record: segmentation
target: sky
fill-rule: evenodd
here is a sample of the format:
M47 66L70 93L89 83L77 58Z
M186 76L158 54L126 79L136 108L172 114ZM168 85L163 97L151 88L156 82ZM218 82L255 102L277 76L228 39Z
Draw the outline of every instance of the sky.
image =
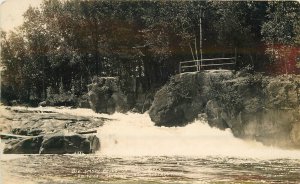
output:
M12 30L16 27L22 24L23 20L23 15L30 5L34 7L35 7L41 4L42 0L0 0L0 29L4 31L8 31Z
M23 15L30 5L34 7L40 5L43 0L0 0L0 29L5 30L3 31L8 31L12 30L16 27L22 24L23 20ZM300 0L297 1L300 2Z

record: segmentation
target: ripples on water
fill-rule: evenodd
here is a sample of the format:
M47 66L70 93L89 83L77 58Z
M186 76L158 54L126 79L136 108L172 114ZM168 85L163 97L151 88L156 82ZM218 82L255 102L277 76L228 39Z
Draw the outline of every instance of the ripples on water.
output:
M2 159L1 164L1 169L6 172L2 174L4 179L10 179L14 178L15 181L22 181L22 183L71 183L152 183L300 183L300 160L292 159L280 159L266 160L252 159L210 157L201 158L193 157L131 157L116 158L110 157L103 157L95 155L88 156L74 155L39 155L37 156L29 155L24 157L11 159Z
M209 127L205 122L197 121L185 127L175 127L171 128L154 126L147 114L121 114L107 115L95 114L89 109L57 109L53 108L49 110L73 115L105 117L113 119L98 129L101 145L101 151L95 155L27 155L23 156L15 155L0 155L1 164L0 171L3 184L27 184L31 183L50 184L79 184L83 183L92 184L97 183L120 184L132 184L178 183L182 184L191 183L300 183L300 151L286 150L267 147L255 142L246 142L233 136L229 130L223 131Z

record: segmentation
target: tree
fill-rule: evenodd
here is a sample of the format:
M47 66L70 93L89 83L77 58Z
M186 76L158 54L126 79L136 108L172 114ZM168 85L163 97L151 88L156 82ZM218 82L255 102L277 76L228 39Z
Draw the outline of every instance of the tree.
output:
M300 3L296 2L269 2L267 12L267 20L263 23L262 28L263 39L267 46L266 52L270 58L273 62L273 66L271 72L282 74L295 73L297 72L296 63L297 56L299 53L299 49L300 41L299 43L300 17Z
M66 93L70 91L77 95L81 95L87 92L87 86L94 76L119 76L125 86L130 83L131 78L137 78L142 84L144 90L158 87L168 81L170 77L178 72L178 65L180 61L203 58L224 57L232 57L237 48L239 68L249 65L254 66L255 71L264 71L267 61L266 56L271 56L274 61L272 65L283 67L288 72L295 72L295 60L298 51L300 38L299 3L291 2L224 2L202 1L88 1L74 0L70 1L50 0L45 0L40 8L29 8L24 15L25 20L22 26L17 29L12 33L2 35L2 60L7 69L5 73L5 85L13 87L14 98L22 101L41 100L47 98L46 89L52 89L51 93L58 94L60 84L62 84ZM284 57L293 62L285 62ZM264 51L267 44L266 55Z

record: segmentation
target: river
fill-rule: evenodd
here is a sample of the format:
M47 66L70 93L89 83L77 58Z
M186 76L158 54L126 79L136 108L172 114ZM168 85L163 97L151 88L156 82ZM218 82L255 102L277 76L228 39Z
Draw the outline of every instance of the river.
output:
M65 109L47 108L50 110L73 115L106 117L112 119L99 128L97 135L101 141L101 150L93 155L84 155L80 154L70 155L1 155L1 180L3 184L18 183L119 183L204 183L300 183L300 151L288 150L265 146L257 142L235 138L229 130L224 131L209 127L205 121L198 120L184 127L156 127L150 119L147 113L143 114L136 114L132 113L124 114L116 113L112 115L96 114L87 109Z

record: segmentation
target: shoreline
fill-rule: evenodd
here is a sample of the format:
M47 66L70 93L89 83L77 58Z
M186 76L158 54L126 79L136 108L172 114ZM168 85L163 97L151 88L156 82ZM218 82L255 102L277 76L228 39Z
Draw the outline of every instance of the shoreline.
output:
M59 108L51 108L43 107L33 108L18 106L11 107L1 106L0 119L4 120L1 125L1 135L2 139L10 137L10 139L3 141L5 145L3 149L3 153L8 154L61 154L81 152L86 153L94 153L100 146L100 142L97 136L97 129L103 125L105 121L109 121L110 119L99 116L92 116L88 115L84 116L80 113L81 108L75 112L69 109L63 107Z

